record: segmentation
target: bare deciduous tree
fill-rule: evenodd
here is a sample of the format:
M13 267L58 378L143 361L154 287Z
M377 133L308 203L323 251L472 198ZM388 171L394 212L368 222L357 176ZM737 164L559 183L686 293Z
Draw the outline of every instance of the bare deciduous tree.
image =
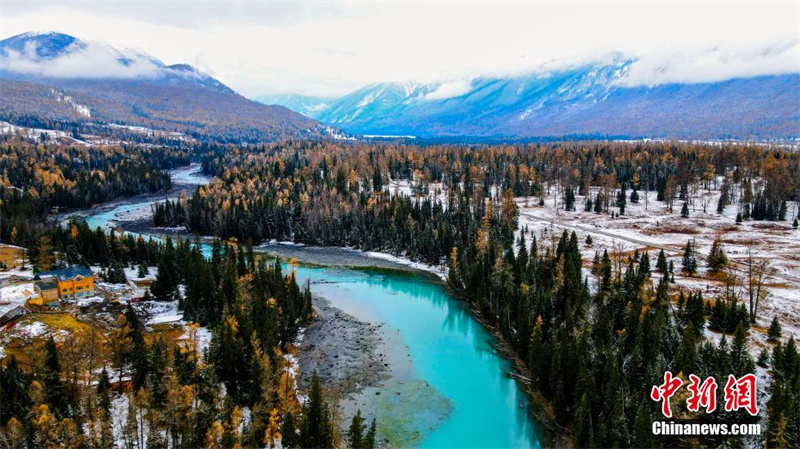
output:
M769 260L764 258L760 259L755 259L753 247L749 246L747 252L747 260L745 264L746 272L746 285L745 285L749 300L749 310L751 323L755 325L759 304L763 300L765 300L769 293L765 285L767 277L770 275L772 270L769 265Z

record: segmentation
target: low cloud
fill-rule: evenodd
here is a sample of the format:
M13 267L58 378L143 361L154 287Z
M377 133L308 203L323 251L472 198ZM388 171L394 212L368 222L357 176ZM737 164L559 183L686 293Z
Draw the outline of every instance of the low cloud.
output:
M471 79L461 79L459 80L451 81L440 84L437 88L424 96L424 99L429 100L441 100L460 96L468 93L471 89Z
M800 40L783 40L760 45L742 46L731 46L721 45L694 52L661 53L655 52L639 56L621 84L629 87L640 86L650 86L673 83L697 83L716 82L736 78L795 73L800 72Z
M40 58L37 54L37 49L32 41L20 52L10 50L0 56L0 70L22 74L54 78L150 78L159 76L163 67L158 61L141 53L133 51L121 52L106 44L93 42L77 41L65 49L64 53L52 58Z

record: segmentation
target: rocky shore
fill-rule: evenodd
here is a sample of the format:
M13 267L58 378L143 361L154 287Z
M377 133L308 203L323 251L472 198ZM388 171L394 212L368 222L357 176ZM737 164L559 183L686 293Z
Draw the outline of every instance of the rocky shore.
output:
M360 320L331 305L327 299L318 296L314 298L315 316L306 330L298 351L301 370L300 387L306 389L315 370L328 390L333 394L343 398L389 378L389 364L385 355L381 352L383 341L380 324L371 323Z

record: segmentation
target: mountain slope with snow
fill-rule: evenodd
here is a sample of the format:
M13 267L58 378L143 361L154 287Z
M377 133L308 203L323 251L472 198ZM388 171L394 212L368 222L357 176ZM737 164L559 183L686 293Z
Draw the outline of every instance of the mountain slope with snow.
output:
M413 135L425 137L638 137L697 139L729 138L744 139L792 139L800 136L800 74L795 74L741 78L711 83L667 84L652 86L627 86L628 73L637 60L617 56L608 62L587 64L511 77L479 77L459 83L402 84L388 83L369 86L327 103L325 108L317 111L294 109L311 117L354 133L388 135ZM295 95L292 103L275 102L291 108L300 101Z
M84 41L68 35L51 33L25 33L0 41L0 78L4 87L0 90L0 120L25 126L96 131L95 124L119 124L185 133L195 138L239 142L255 142L285 138L314 138L325 133L325 129L314 120L281 106L268 106L243 97L218 80L186 64L167 65L156 58L136 50L118 49L104 43Z

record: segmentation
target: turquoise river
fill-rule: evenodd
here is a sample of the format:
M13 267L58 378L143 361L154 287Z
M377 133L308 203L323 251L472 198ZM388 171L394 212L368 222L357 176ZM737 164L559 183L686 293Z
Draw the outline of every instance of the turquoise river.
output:
M405 382L406 387L425 384L424 398L413 399L413 395L386 392L380 397L385 406L374 409L379 423L387 421L425 430L409 444L421 447L442 448L498 447L509 448L540 447L542 438L540 428L530 415L528 398L516 382L506 374L513 369L511 362L499 356L494 349L495 338L475 320L463 302L448 295L442 285L423 276L388 270L301 265L296 268L298 281L310 280L313 293L328 299L332 305L360 319L384 324L381 328L396 345L402 346L403 357L409 357L402 379L414 379L418 382ZM87 222L92 226L106 227L127 213L140 209L148 209L154 200L150 198L134 204L128 203L111 209L105 208L87 214ZM417 410L419 403L424 408L427 400L433 402L434 395L441 406L441 414L434 417L425 410ZM191 180L185 169L175 173L173 179ZM426 425L425 420L436 421L435 426Z

